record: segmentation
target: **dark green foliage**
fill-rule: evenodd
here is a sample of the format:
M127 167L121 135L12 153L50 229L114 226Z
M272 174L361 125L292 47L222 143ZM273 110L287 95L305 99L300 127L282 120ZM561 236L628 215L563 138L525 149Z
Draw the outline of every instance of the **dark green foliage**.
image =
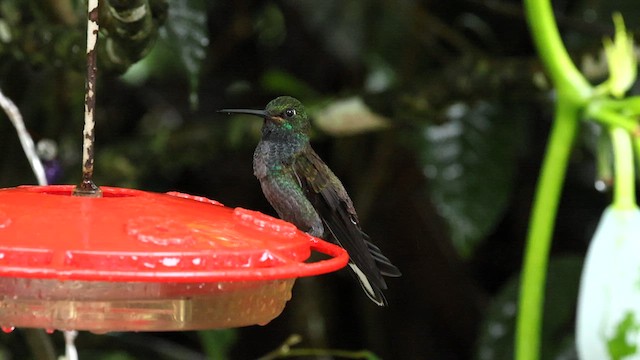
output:
M426 125L419 134L421 154L421 165L424 173L429 180L428 189L437 211L448 223L453 243L462 256L469 257L477 245L491 233L502 218L512 191L517 157L519 149L516 145L522 142L520 127L522 120L515 111L504 111L488 101L462 102L452 103L445 111L446 122L441 125Z
M567 334L567 329L572 329L574 325L579 281L582 268L582 259L578 257L558 257L550 261L548 275L549 279L545 296L545 304L542 359L576 359L574 340L572 333ZM488 310L480 331L475 359L480 360L485 359L506 360L513 359L513 353L515 318L517 311L519 284L519 273L515 277L511 278L492 301Z
M188 78L190 86L190 91L189 96L192 108L197 108L198 104L198 87L202 63L206 55L206 50L209 44L209 40L206 27L205 1L184 1L174 0L169 2L171 11L169 13L167 24L161 31L161 45L167 48L173 53L177 53Z

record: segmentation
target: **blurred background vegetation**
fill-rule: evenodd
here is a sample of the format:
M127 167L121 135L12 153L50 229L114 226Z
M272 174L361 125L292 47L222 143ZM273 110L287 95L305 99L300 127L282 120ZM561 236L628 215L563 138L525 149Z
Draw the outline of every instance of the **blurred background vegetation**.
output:
M252 173L252 152L259 138L260 120L217 114L218 108L262 108L273 97L286 94L299 98L313 113L313 146L348 187L366 231L402 271L404 277L389 280L389 308L378 308L367 299L346 271L317 278L299 280L283 314L267 326L206 332L81 335L77 341L81 358L94 359L255 359L277 348L292 334L300 334L303 342L296 347L367 349L385 359L511 359L518 276L531 201L548 130L553 96L532 47L519 0L398 1L310 0L250 1L102 0L97 103L96 183L155 191L177 190L218 200L229 206L255 209L274 215ZM84 83L85 2L77 0L0 0L0 89L18 104L35 141L39 143L52 183L79 182ZM573 344L574 313L580 269L587 243L610 194L594 190L595 182L606 183L592 163L598 128L586 125L570 166L553 245L543 337L544 359L575 359ZM607 77L602 56L602 37L613 35L611 12L620 9L631 32L640 30L640 8L634 0L554 0L556 14L568 48L593 83ZM36 183L10 123L0 115L0 188ZM136 40L112 18L108 8L126 7L128 3L146 3L151 12L142 25L144 37ZM4 359L32 359L27 337L19 331L0 336ZM52 335L61 352L61 335Z

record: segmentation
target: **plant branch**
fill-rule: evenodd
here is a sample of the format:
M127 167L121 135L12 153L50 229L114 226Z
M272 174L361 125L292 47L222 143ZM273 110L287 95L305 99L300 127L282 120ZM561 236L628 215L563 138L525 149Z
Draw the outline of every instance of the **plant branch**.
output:
M334 349L318 349L300 348L294 349L291 347L298 344L303 340L297 333L289 337L280 347L259 358L259 360L272 360L280 358L298 357L302 356L323 357L338 357L348 359L356 359L379 360L377 356L370 351L366 350L353 351Z
M561 39L551 6L550 0L525 0L525 6L527 18L535 45L545 67L550 74L553 83L559 91L579 103L584 103L589 97L592 92L592 88L588 82L574 64L565 48Z
M603 105L602 102L594 100L587 105L585 109L585 115L590 119L592 119L604 125L612 127L624 129L627 132L633 134L640 134L640 127L637 121L629 116L622 115L609 107Z
M33 140L26 129L21 113L13 101L7 97L0 91L0 106L14 126L23 149L28 160L35 175L39 185L47 185L47 182L45 170L40 158L37 154Z
M560 196L566 173L570 152L577 133L579 115L592 96L594 90L572 61L561 39L551 6L550 0L525 0L526 15L535 45L544 65L547 70L558 93L554 122L546 152L532 210L527 238L520 289L519 309L516 331L515 355L518 360L538 360L540 351L543 307L548 259Z
M525 251L525 255L520 289L519 312L516 333L516 358L520 360L537 360L539 356L543 304L549 251L562 187L564 181L571 148L576 136L579 123L577 119L579 108L570 102L560 98L556 106L555 119L537 187L529 228Z
M630 136L624 129L615 127L610 130L612 143L614 150L614 194L613 207L620 210L628 210L636 208L635 195L635 186L634 157L633 148Z

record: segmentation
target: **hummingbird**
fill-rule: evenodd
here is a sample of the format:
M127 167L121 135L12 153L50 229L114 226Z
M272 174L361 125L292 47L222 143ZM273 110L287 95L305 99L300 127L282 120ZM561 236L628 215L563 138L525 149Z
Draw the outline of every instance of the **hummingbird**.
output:
M253 160L253 171L260 183L265 197L282 219L291 223L311 235L331 242L344 248L350 256L349 265L367 296L379 306L386 306L387 302L383 293L387 286L383 276L392 277L402 276L400 272L362 230L352 201L340 180L310 146L310 122L309 117L302 103L293 97L281 96L269 102L264 110L234 109L223 109L218 112L247 114L262 117L264 121L261 132L261 138L255 150Z

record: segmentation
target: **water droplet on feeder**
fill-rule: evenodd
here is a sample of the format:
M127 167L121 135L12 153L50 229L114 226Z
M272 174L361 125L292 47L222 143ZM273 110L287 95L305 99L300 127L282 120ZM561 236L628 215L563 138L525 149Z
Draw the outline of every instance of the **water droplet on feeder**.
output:
M0 229L1 229L5 228L11 224L11 218L8 217L4 212L0 211Z
M150 243L159 246L173 246L180 245L187 246L195 243L195 239L191 228L183 223L169 219L164 219L160 217L144 216L129 220L126 226L126 230L129 235L135 237L140 241L144 243Z
M161 261L162 264L167 267L173 267L179 264L180 260L179 258L163 258Z
M212 200L205 197L192 195L178 192L174 191L170 191L172 192L167 192L166 195L168 195L186 199L188 199L204 203L212 204L213 205L224 206L223 204L215 200Z
M13 332L14 329L15 331L15 327L13 326L2 326L1 328L4 333L9 333Z
M258 212L241 208L235 208L234 213L235 219L241 224L254 229L271 233L271 234L289 238L295 236L297 229L294 225Z
M45 331L46 333L51 335L52 334L53 334L55 330L50 328L47 328Z

